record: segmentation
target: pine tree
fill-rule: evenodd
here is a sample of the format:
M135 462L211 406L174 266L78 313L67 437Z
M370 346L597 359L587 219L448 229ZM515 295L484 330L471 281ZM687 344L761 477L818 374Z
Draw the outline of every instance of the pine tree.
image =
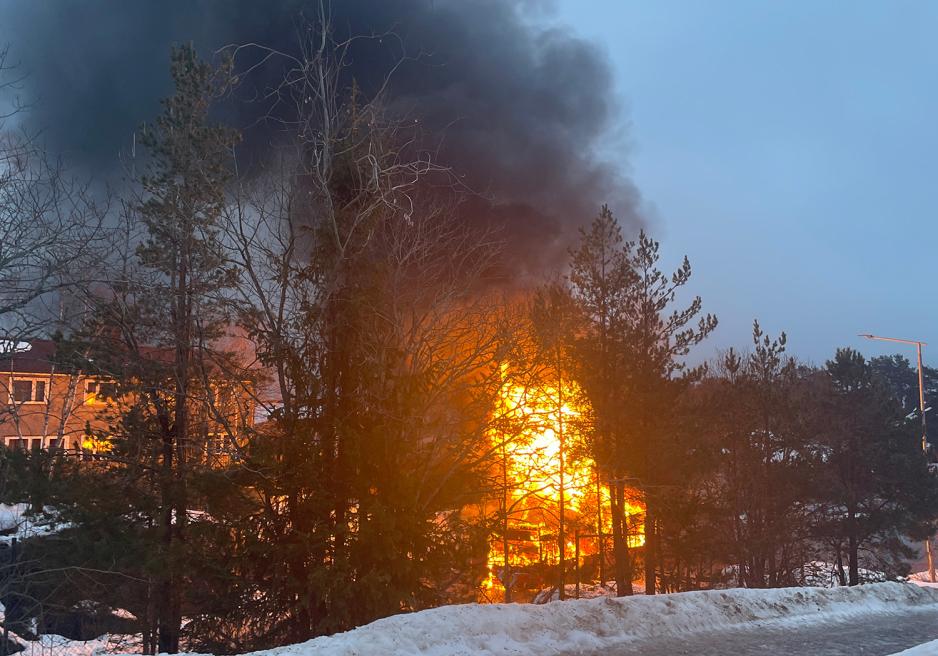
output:
M206 469L205 457L210 430L227 432L230 441L240 430L221 409L221 396L233 358L216 347L227 326L224 296L234 279L218 231L236 132L210 122L210 105L219 92L215 69L200 61L192 46L173 48L170 62L176 92L163 101L163 112L153 124L144 126L140 140L148 154L139 181L141 196L128 205L127 220L142 225L145 233L135 251L136 263L101 296L89 324L63 349L75 369L112 381L115 395L100 414L108 429L97 429L87 438L101 445L97 457L113 465L103 469L91 468L78 476L98 479L102 491L120 482L134 491L120 516L112 519L149 540L150 549L140 560L151 581L152 596L144 617L155 624L155 643L145 646L149 652L179 652L183 607L199 542L190 527L190 511L199 504L191 486ZM94 505L99 503L89 485L90 498L74 512L91 528ZM234 373L234 382L244 381L243 374Z
M719 377L708 382L718 387L710 405L714 414L705 432L719 456L719 469L712 474L721 484L721 504L727 524L725 547L735 565L739 584L755 588L800 584L800 569L806 559L810 528L804 500L812 495L810 452L812 435L803 429L814 397L810 384L811 373L786 354L786 333L774 338L764 333L758 321L753 321L752 352L742 356L732 349L721 358Z
M627 261L636 278L626 297L626 324L624 328L628 367L627 376L628 394L626 398L630 420L623 428L629 432L623 444L628 457L633 459L633 471L641 483L645 496L645 593L656 594L656 569L658 565L659 489L665 470L661 460L667 452L672 433L670 409L683 386L702 375L702 368L688 369L682 360L693 346L700 343L716 328L717 319L709 314L699 317L703 303L698 295L686 307L668 312L680 289L691 280L691 265L686 257L670 277L658 268L659 244L642 231Z
M849 586L860 583L860 554L863 549L876 559L870 565L889 574L901 574L901 559L911 557L911 550L903 541L904 536L919 538L931 533L928 523L938 492L934 476L929 472L917 438L916 423L909 420L891 394L877 379L871 366L860 353L850 349L838 349L833 359L827 362L825 371L828 390L818 418L820 439L825 451L819 466L825 482L821 497L825 511L820 526L821 533L846 546Z
M618 595L632 595L632 575L628 541L628 527L624 527L625 481L629 476L628 461L623 458L626 448L621 428L628 419L623 413L622 397L626 394L625 379L626 366L625 333L627 327L626 300L637 281L636 273L631 269L629 261L634 245L624 242L619 224L607 206L603 206L587 231L582 228L580 244L571 254L571 270L569 276L571 291L585 318L585 326L578 342L578 378L590 399L595 421L591 442L592 450L610 492L616 586Z
M869 362L876 377L880 379L902 408L906 414L919 415L919 396L917 372L912 366L908 358L900 355L872 357ZM927 406L933 399L938 398L938 371L931 367L925 365L923 371L924 394ZM929 444L935 444L937 440L931 437L938 428L933 422L926 427L931 431L928 438ZM934 449L931 447L929 458L934 462Z

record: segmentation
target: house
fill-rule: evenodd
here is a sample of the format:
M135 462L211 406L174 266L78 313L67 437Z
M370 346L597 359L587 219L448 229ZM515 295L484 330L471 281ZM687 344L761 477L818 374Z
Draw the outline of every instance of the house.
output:
M27 341L0 340L0 444L8 448L63 450L70 454L89 456L109 449L106 436L128 400L117 397L115 383L106 378L64 367L56 359L56 344L53 340L32 339ZM237 389L225 389L210 382L208 393L193 393L192 427L192 456L212 462L228 460L236 452L238 442L254 424L254 403L249 385L236 385Z

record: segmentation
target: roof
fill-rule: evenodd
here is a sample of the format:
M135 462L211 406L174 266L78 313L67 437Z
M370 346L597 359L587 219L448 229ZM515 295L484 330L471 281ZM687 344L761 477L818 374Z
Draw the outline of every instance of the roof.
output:
M56 359L57 345L55 341L46 339L6 340L0 339L0 373L42 374L67 373L73 369L60 358ZM173 354L170 349L148 346L140 347L142 357L151 362L171 363ZM121 344L113 344L110 350L112 354L121 352Z
M49 374L54 372L54 358L56 350L55 341L43 339L17 340L0 340L0 373L11 373Z

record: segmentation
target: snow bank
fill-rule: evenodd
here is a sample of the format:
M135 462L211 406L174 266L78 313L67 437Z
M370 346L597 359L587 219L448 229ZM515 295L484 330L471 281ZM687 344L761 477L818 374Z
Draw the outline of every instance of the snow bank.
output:
M924 643L895 654L892 656L938 656L938 640Z
M679 635L705 630L724 629L752 622L817 622L859 615L901 612L906 607L938 604L938 591L903 583L878 583L852 588L791 588L772 590L735 590L692 592L650 597L602 598L535 605L505 604L448 606L416 613L386 618L348 632L257 653L266 656L346 656L387 655L460 656L465 655L502 656L538 654L559 654L573 650L581 651L599 650L639 639Z

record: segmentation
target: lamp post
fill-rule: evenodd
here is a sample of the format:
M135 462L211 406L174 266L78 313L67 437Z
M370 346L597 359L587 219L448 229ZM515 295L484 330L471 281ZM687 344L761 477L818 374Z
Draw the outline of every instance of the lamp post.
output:
M922 341L879 336L868 334L858 335L870 340L886 341L916 346L919 394L919 401L921 420L922 444L923 453L928 460L928 449L924 393L922 347L927 344ZM925 543L929 577L930 582L936 582L936 574L933 557L931 541L929 537Z

